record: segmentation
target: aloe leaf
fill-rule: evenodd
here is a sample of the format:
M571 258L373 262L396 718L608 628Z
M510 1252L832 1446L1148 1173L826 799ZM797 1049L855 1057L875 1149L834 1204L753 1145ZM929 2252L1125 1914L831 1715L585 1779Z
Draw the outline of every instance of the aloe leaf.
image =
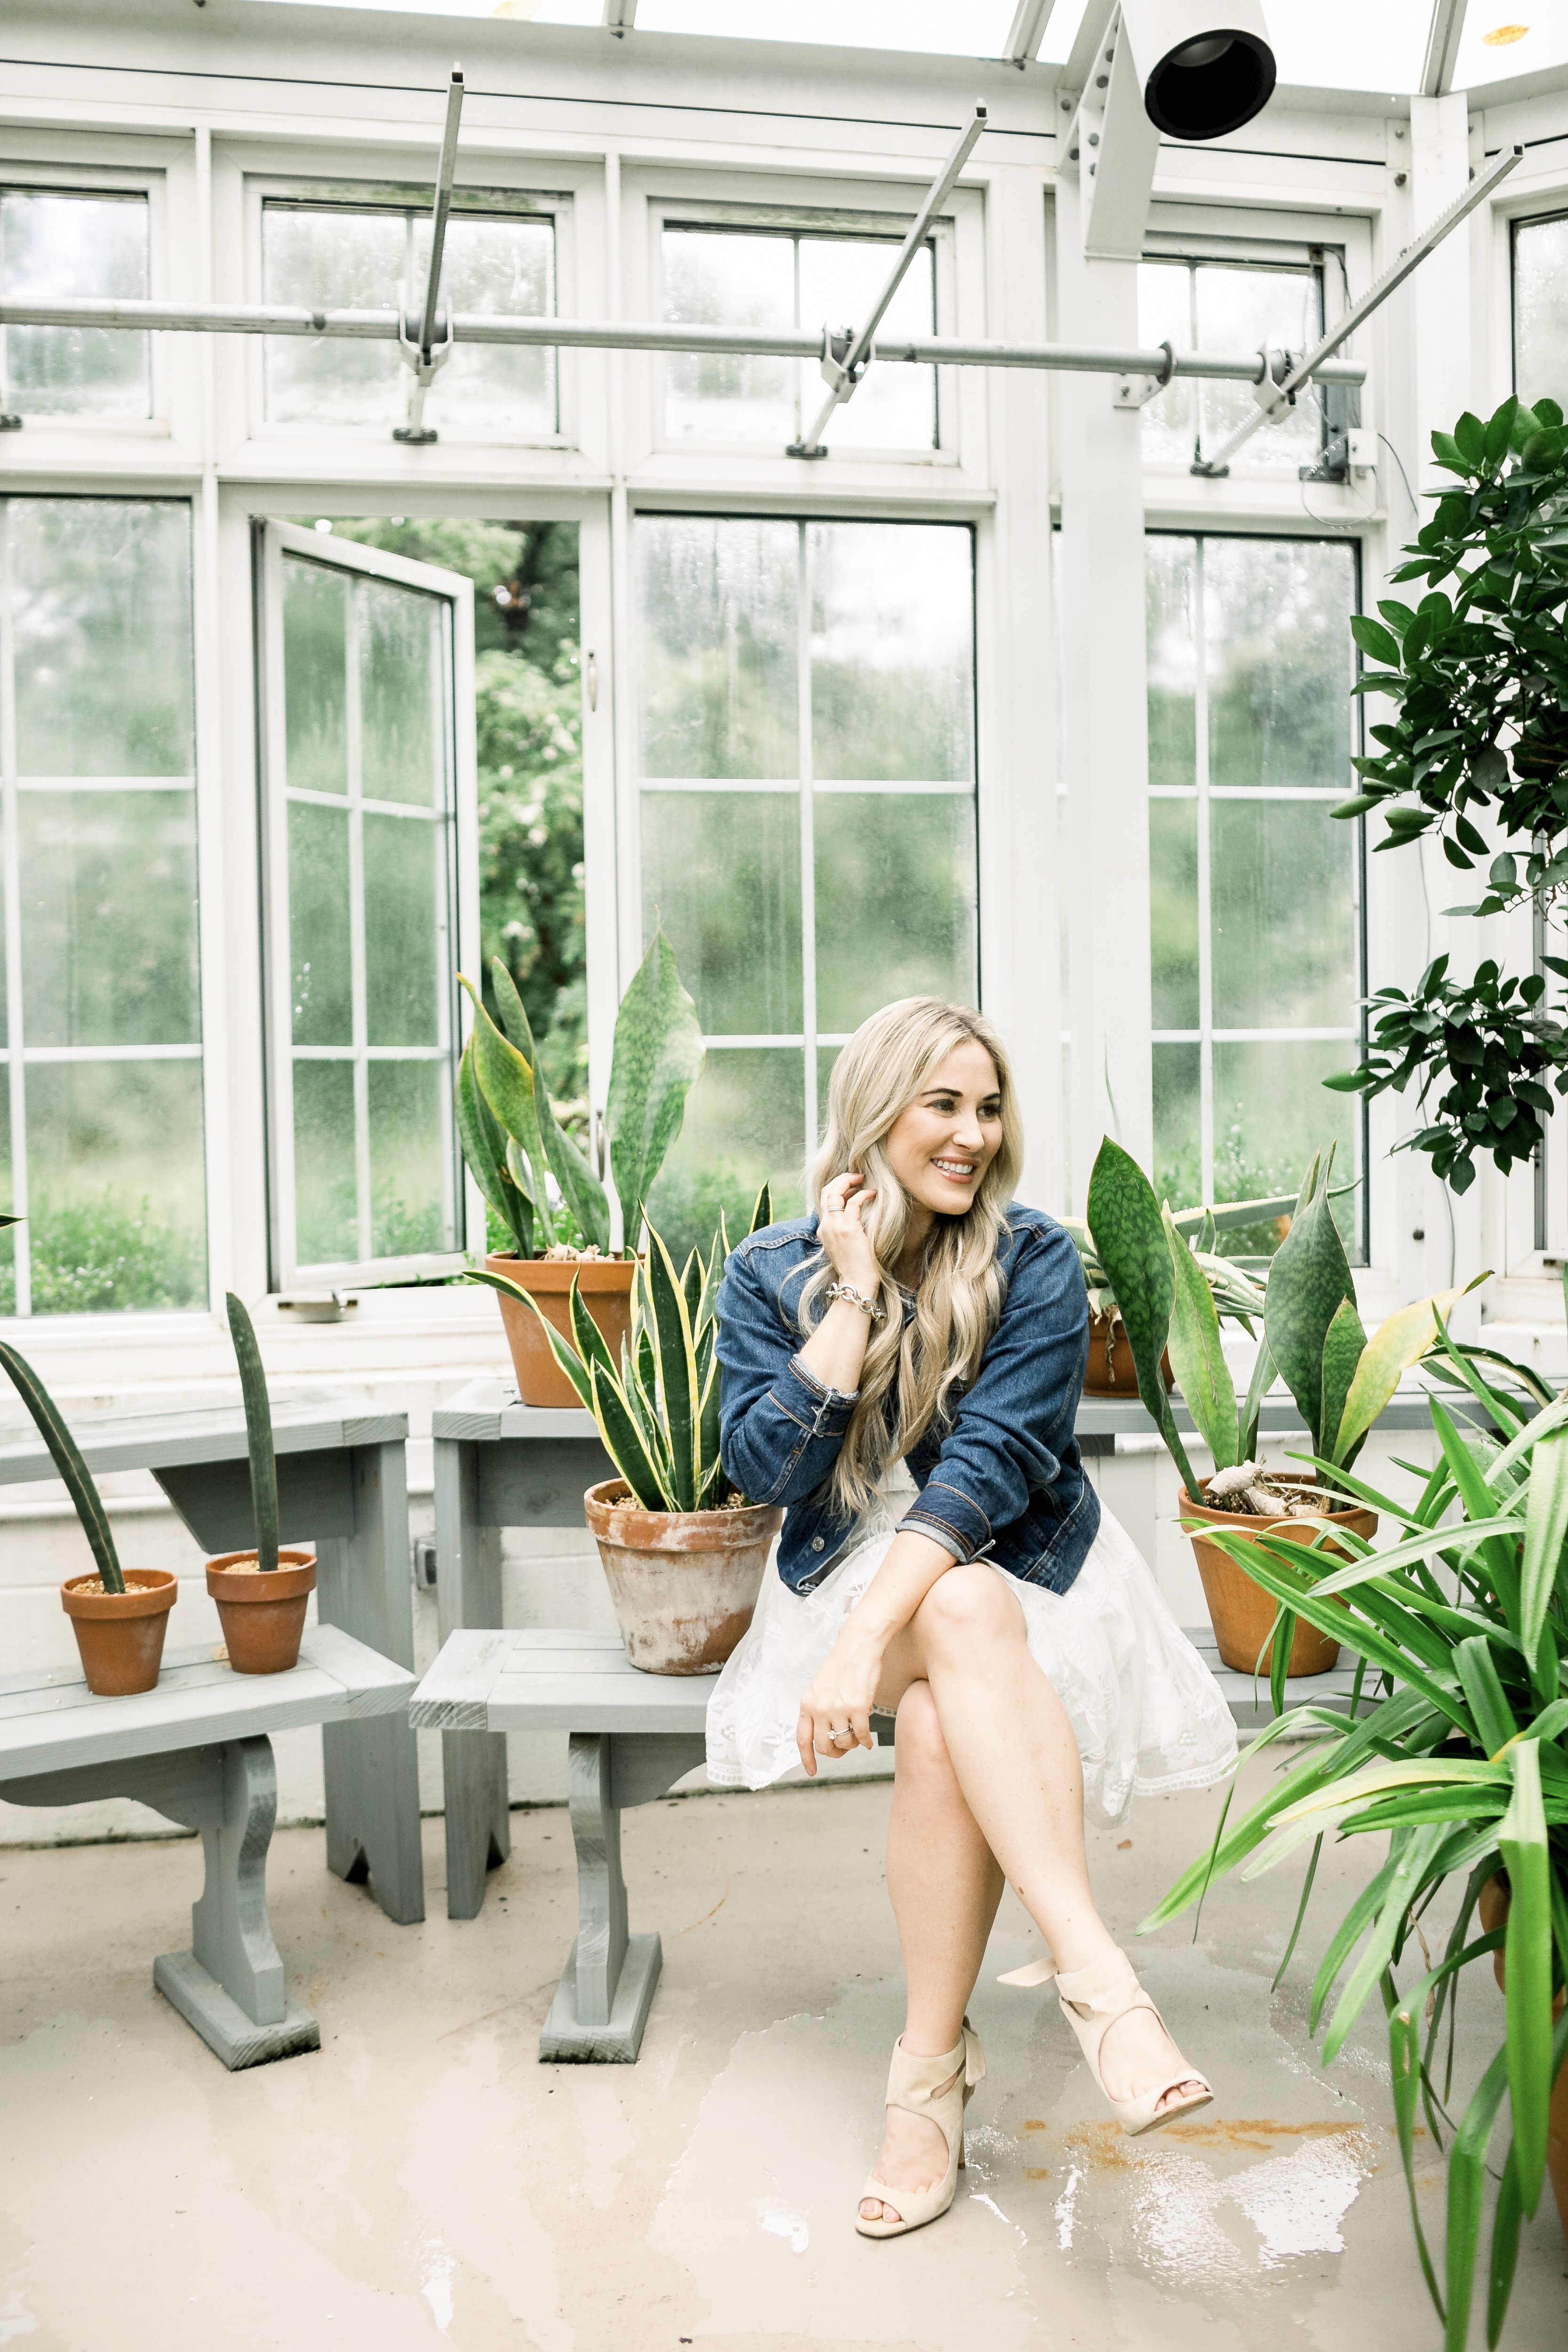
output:
M1505 1990L1507 2001L1507 2065L1521 2196L1527 2214L1534 2216L1545 2174L1552 2072L1550 2063L1552 2034L1552 1933L1548 1832L1542 1804L1540 1742L1526 1738L1509 1750L1514 1797L1498 1835L1510 1878L1510 1898L1505 1954Z
M54 1402L30 1365L10 1346L0 1342L0 1362L16 1387L40 1433L69 1494L94 1559L105 1592L118 1594L126 1590L109 1519L86 1462Z
M242 1301L232 1291L226 1294L227 1317L240 1376L247 1435L251 1494L256 1529L258 1570L262 1572L275 1571L279 1564L279 1510L276 1465L269 1401L263 1364L251 1319Z
M1292 1213L1298 1206L1299 1195L1288 1194L1240 1202L1196 1205L1172 1213L1176 1230L1184 1236L1202 1232L1206 1221L1215 1233L1269 1221Z
M1261 1406L1277 1376L1277 1370L1265 1335L1259 1332L1253 1367L1238 1427L1239 1460L1255 1458Z
M695 1510L700 1471L698 1457L700 1405L692 1331L684 1291L664 1241L650 1225L647 1265L664 1421L667 1427L679 1510Z
M532 1257L534 1248L533 1209L530 1195L509 1163L509 1138L484 1098L475 1073L473 1041L471 1035L459 1062L455 1095L458 1132L466 1162L484 1199L507 1225L521 1257Z
M1468 1285L1437 1294L1400 1309L1384 1319L1365 1346L1346 1397L1342 1418L1330 1433L1331 1458L1342 1462L1371 1428L1394 1393L1401 1376L1437 1342L1440 1327L1458 1300L1489 1276L1483 1275Z
M1222 1347L1218 1318L1210 1287L1176 1228L1168 1206L1162 1213L1173 1274L1173 1295L1168 1343L1174 1373L1184 1401L1214 1459L1215 1470L1232 1467L1239 1461L1237 1412L1234 1385Z
M1494 2217L1492 2244L1488 2280L1487 2342L1494 2350L1500 2338L1510 2300L1517 2260L1523 2210L1520 2187L1516 2147L1510 2147L1503 2169Z
M1479 1744L1489 1759L1516 1736L1519 1727L1497 1670L1490 1643L1482 1636L1473 1636L1457 1644L1453 1660L1474 1717Z
M577 1351L584 1365L596 1360L614 1377L616 1367L606 1341L582 1297L580 1289L580 1276L574 1276L569 1295L569 1318Z
M1365 2003L1388 1966L1397 1940L1405 1930L1409 1906L1444 1835L1445 1824L1429 1824L1405 1832L1394 1831L1393 1842L1401 1848L1376 1923L1340 1998L1324 2041L1323 2063L1329 2066L1338 2054Z
M495 1025L472 983L460 971L457 977L472 1000L474 1013L469 1043L474 1054L474 1073L481 1094L494 1118L518 1145L532 1178L529 1197L535 1206L542 1206L544 1159L534 1105L533 1070L531 1062Z
M521 1052L531 1066L537 1057L531 1025L520 994L508 967L500 957L492 957L490 963L491 982L501 1027L513 1045Z
M531 1294L514 1282L483 1268L468 1268L464 1278L491 1288L525 1305L538 1318L556 1362L572 1383L584 1405L591 1411L594 1407L585 1365L578 1353L547 1318Z
M1568 1531L1568 1429L1558 1429L1538 1444L1533 1452L1528 1491L1524 1542L1521 1574L1519 1634L1527 1657L1533 1662L1542 1647L1547 1612ZM1557 1689L1554 1655L1542 1685L1542 1697L1550 1698Z
M1322 1423L1331 1459L1339 1459L1334 1437L1341 1425L1347 1398L1367 1343L1365 1333L1353 1300L1341 1300L1324 1338L1322 1366Z
M764 1181L759 1190L752 1210L748 1234L754 1233L773 1223L773 1215L770 1183Z
M637 1223L668 1150L679 1133L688 1096L701 1070L704 1058L700 1024L694 1003L681 982L674 951L662 929L658 928L623 999L616 1018L612 1065L605 1110L612 1171L626 1228L626 1247L636 1247Z
M1109 1276L1133 1355L1140 1393L1178 1468L1187 1492L1195 1498L1200 1490L1173 1418L1161 1370L1161 1359L1169 1333L1176 1279L1160 1208L1147 1178L1128 1153L1109 1137L1103 1139L1091 1173L1087 1217L1097 1251Z
M666 1488L617 1382L596 1362L588 1367L592 1389L592 1405L605 1446L620 1474L646 1508L658 1513L679 1507Z
M1447 2233L1447 2319L1445 2352L1465 2352L1477 2253L1482 2223L1487 2148L1508 2082L1506 2047L1497 2053L1470 2101L1448 2153Z
M1271 1261L1264 1325L1273 1358L1312 1434L1314 1453L1326 1456L1331 1449L1323 1438L1323 1344L1342 1300L1354 1305L1354 1286L1343 1245L1333 1218L1329 1189L1333 1153L1331 1146L1326 1165L1314 1160L1289 1230Z

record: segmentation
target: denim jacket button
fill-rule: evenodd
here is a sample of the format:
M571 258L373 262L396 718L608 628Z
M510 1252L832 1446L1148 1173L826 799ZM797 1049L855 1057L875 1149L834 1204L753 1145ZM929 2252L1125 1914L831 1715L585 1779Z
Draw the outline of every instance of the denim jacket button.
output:
M825 1547L825 1539L819 1537L813 1539L812 1546L814 1552L821 1552Z

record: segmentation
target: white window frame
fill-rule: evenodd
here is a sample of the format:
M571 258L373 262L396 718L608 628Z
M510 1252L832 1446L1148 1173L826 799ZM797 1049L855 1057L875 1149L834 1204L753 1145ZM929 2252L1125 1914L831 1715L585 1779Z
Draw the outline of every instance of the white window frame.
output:
M16 159L0 154L0 190L41 194L142 197L146 199L149 245L148 299L169 299L168 238L169 215L167 175L163 169L107 164L96 167L75 162L48 163L36 158ZM167 336L147 333L149 414L137 417L91 410L25 417L6 455L16 456L17 442L36 441L40 435L63 435L79 442L87 437L115 443L170 437L171 387Z
M293 1171L292 1041L282 616L282 562L289 553L439 597L450 609L447 690L454 719L448 731L448 824L451 850L447 908L441 913L453 971L477 950L479 932L477 776L473 720L474 666L472 584L448 572L349 541L269 520L261 526L258 575L261 825L270 1239L274 1288L302 1281L350 1286L459 1272L471 1234L473 1195L466 1181L453 1119L447 1135L456 1238L452 1250L304 1265L297 1256ZM353 1045L362 1239L367 1213L363 1078L370 1058L446 1060L454 1076L462 1036L455 977L439 998L441 1033L437 1046L426 1051L372 1048L357 1034ZM363 1026L363 907L350 907L357 1031ZM350 780L350 811L367 805L425 823L396 803L363 803Z

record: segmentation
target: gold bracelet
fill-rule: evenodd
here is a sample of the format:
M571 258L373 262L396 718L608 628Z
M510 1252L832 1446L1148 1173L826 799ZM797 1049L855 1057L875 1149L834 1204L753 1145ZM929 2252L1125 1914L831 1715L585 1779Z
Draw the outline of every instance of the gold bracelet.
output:
M863 1296L854 1286L845 1283L835 1283L829 1286L826 1296L830 1303L844 1299L859 1308L874 1322L885 1319L884 1311L879 1305Z

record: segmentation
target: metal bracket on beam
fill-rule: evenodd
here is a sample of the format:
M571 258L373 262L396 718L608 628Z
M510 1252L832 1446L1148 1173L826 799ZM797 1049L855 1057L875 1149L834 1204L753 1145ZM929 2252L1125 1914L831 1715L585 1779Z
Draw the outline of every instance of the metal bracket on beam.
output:
M1173 379L1175 368L1175 354L1173 343L1167 339L1160 345L1165 355L1164 364L1157 373L1147 376L1124 375L1118 383L1112 397L1112 408L1122 411L1140 411L1167 388Z
M424 299L416 334L410 334L408 319L400 319L399 344L402 356L413 372L406 423L392 432L395 442L423 446L437 440L437 431L423 425L425 399L437 372L452 354L453 329L450 304L447 305L444 335L437 337L445 238L451 204L464 87L462 68L455 66L452 71L433 205L431 249Z

